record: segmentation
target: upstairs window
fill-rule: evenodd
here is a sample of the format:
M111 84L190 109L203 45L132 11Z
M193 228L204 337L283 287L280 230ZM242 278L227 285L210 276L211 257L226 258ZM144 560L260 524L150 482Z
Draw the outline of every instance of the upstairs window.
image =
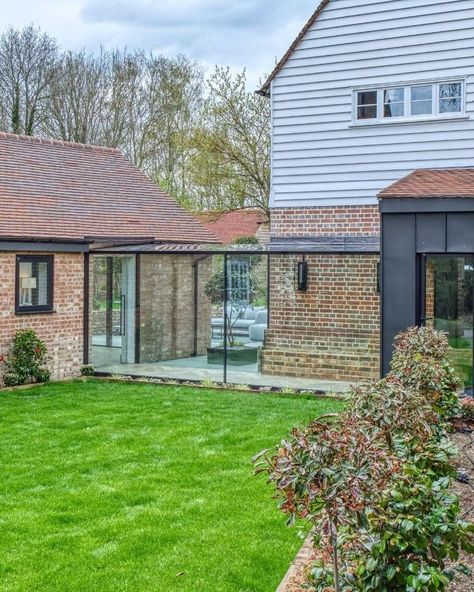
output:
M354 110L353 119L355 123L383 123L421 119L445 118L464 114L464 81L459 81L445 82L423 83L410 85L362 89L354 92Z
M53 256L48 255L42 256L36 256L32 255L24 256L18 255L16 259L16 304L15 308L17 313L30 313L51 312L53 309Z

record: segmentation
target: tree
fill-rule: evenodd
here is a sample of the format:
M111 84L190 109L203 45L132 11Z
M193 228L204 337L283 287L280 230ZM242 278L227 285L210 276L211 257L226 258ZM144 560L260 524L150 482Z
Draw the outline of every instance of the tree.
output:
M84 143L99 144L103 139L103 120L110 80L108 65L109 56L103 51L96 57L83 51L77 52L67 52L62 55L58 67L59 74L52 80L50 98L48 104L48 116L44 124L43 129L48 135L68 141Z
M32 26L28 26L21 30L10 28L0 36L0 97L3 125L10 131L20 134L32 135L47 115L47 110L52 80L57 76L58 48L54 39Z
M267 101L263 100L254 93L246 90L246 70L239 74L233 75L228 68L217 67L208 82L209 95L206 101L200 127L194 137L194 145L196 149L194 164L194 181L198 202L209 197L209 189L218 209L233 209L251 206L258 207L268 214L268 198L270 191L270 107ZM229 190L228 196L222 194L222 188Z

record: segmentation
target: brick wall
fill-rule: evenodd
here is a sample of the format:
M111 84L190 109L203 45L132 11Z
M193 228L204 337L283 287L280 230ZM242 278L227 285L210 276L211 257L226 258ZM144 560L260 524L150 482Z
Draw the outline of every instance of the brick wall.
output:
M342 380L367 379L377 376L379 369L379 297L376 291L376 269L378 257L373 255L311 255L306 258L308 265L308 292L297 292L295 284L295 269L299 256L273 256L271 264L270 301L271 305L270 325L266 335L265 349L262 354L262 372L290 376L313 377L328 380Z
M194 353L194 314L193 310L194 296L193 264L196 260L196 256L174 255L144 255L140 256L141 295L140 300L140 362L150 362L189 357ZM198 355L204 355L210 342L211 320L211 305L204 292L204 288L210 277L211 271L211 258L199 262L198 323Z
M54 254L54 313L40 314L15 315L15 253L0 252L0 353L7 353L16 329L32 328L47 345L50 357L48 365L54 380L78 375L82 364L83 348L83 254L60 253Z
M377 290L377 263L380 256L372 254L314 254L306 257L309 272L307 292L298 292L295 283L296 265L301 256L273 256L271 264L270 303L270 323L262 356L262 371L269 374L308 377L330 380L354 381L377 378L379 370L380 332L380 299ZM290 209L273 209L271 213L271 236L276 237L367 236L377 236L381 230L377 205Z
M378 236L380 232L380 218L378 206L341 206L337 207L304 208L296 209L277 208L271 210L271 236L280 237L340 236L350 235L355 236Z

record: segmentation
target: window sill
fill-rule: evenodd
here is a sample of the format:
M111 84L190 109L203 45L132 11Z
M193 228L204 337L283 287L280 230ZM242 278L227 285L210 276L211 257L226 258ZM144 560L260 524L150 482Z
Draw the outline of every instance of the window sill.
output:
M47 315L56 314L57 312L56 310L52 309L50 310L15 310L15 315L18 316L24 316L29 315L27 316L36 315Z
M431 117L409 118L395 118L388 120L380 120L357 122L353 122L347 127L352 128L359 128L391 126L406 125L413 125L423 123L436 123L453 121L468 120L470 119L470 115L461 114L457 115L454 115L442 117Z

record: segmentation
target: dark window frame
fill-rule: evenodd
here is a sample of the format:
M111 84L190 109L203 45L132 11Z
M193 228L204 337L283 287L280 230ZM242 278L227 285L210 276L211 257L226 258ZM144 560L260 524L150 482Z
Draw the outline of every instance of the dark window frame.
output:
M16 255L15 276L15 311L16 315L49 313L54 312L54 255ZM46 263L48 267L47 304L43 305L20 305L20 263Z

